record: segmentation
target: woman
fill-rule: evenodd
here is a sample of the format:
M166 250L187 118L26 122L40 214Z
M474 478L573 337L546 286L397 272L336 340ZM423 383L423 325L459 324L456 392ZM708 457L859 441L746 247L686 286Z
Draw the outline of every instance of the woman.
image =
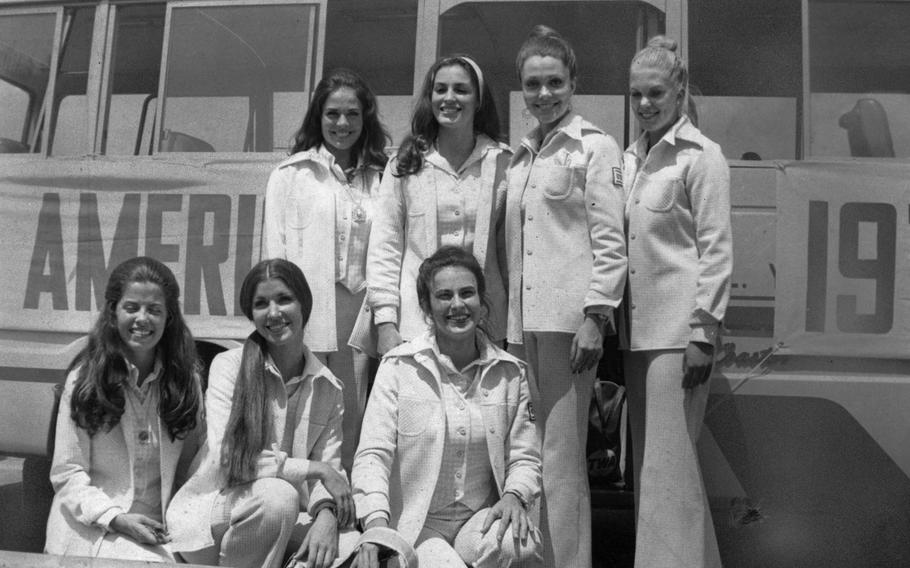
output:
M416 550L420 566L473 566L477 568L538 564L537 535L528 518L527 508L539 492L540 462L524 364L495 345L482 330L486 314L484 273L473 255L458 247L444 246L420 265L416 285L418 302L431 330L387 353L381 362L364 419L364 428L352 475L357 512L365 528L392 526ZM377 567L376 545L363 544L354 565L364 568Z
M58 414L54 454L50 478L56 492L47 525L46 552L54 554L174 562L163 517L178 479L184 472L197 447L196 431L202 428L202 397L194 342L179 309L179 286L171 270L158 261L145 256L125 261L112 270L105 291L105 305L88 337L88 343L70 364Z
M420 263L441 245L460 246L473 253L484 270L490 289L490 330L493 340L503 340L506 308L504 277L500 266L505 189L504 180L510 154L508 147L497 140L500 135L498 117L492 94L478 65L466 55L441 58L427 72L411 124L411 135L402 144L397 157L389 162L380 189L380 203L373 225L367 261L368 300L377 326L379 353L384 353L401 342L421 335L427 328L415 296L417 271Z
M174 547L187 562L225 566L274 568L282 565L288 543L300 544L294 559L306 558L307 568L322 568L334 565L340 548L346 556L345 543L339 544L339 527L346 527L353 518L353 504L348 484L340 463L342 411L342 385L304 344L304 331L314 302L305 277L296 265L284 259L261 260L245 277L240 290L240 307L256 328L241 347L221 353L212 361L205 401L208 415L207 443L197 458L194 474L175 497L167 513Z
M603 336L612 325L612 310L620 303L625 280L625 249L622 224L621 152L613 139L570 110L576 83L576 59L570 44L555 31L544 26L535 27L517 56L517 68L527 109L539 123L522 141L510 165L506 227L509 282L509 341L530 365L532 390L542 440L543 486L541 517L546 566L591 567L591 534L590 501L585 452L589 406L597 362L602 354Z
M369 360L367 355L350 347L348 342L364 302L366 254L381 174L387 162L384 147L389 138L379 119L376 98L364 81L351 70L337 69L321 80L317 86L289 157L272 172L266 192L264 227L264 258L285 258L297 264L308 277L316 299L306 332L306 343L344 384L345 419L343 425L342 463L346 470L350 470L367 393Z
M688 105L688 70L673 41L658 35L632 59L630 74L631 110L644 132L624 153L625 215L628 233L628 291L625 314L628 349L624 363L630 415L638 515L635 567L693 566L712 567L721 566L710 511L699 468L695 444L704 415L714 351L728 299L732 260L728 166L718 145L705 137L686 116Z

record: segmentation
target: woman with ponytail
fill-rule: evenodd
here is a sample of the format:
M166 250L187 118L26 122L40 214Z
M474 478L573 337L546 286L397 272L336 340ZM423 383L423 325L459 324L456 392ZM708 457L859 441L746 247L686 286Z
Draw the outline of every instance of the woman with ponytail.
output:
M624 313L625 377L630 413L637 510L636 568L661 568L667 566L720 567L720 560L709 506L700 470L696 444L705 411L713 360L728 299L732 266L732 239L730 219L729 169L719 146L699 132L691 117L687 63L676 52L676 42L659 35L633 57L630 70L630 107L643 132L624 153L625 211L628 252L628 283Z
M203 430L202 396L194 341L180 313L179 286L172 272L163 263L148 257L138 257L123 262L112 271L105 290L104 305L83 349L70 364L58 414L54 454L50 478L56 492L48 522L46 551L53 554L173 562L164 516L169 500L198 445L196 432Z
M173 501L167 513L175 548L188 562L224 566L276 568L283 566L288 545L295 547L294 563L311 568L326 568L336 564L340 548L346 558L348 538L356 540L354 531L338 532L355 519L350 487L341 465L343 404L341 383L308 349L302 340L314 301L303 273L294 263L283 259L261 260L246 276L240 290L240 308L256 328L241 347L219 354L212 362L206 399L208 424L206 445L198 457L194 474Z
M415 292L418 269L422 261L443 245L459 246L471 252L483 268L488 282L491 308L488 324L493 341L501 341L505 336L505 279L500 265L505 194L505 176L511 151L500 141L499 120L490 88L480 68L473 59L463 55L440 58L428 69L411 123L411 135L404 140L396 157L389 162L380 187L367 258L367 297L378 330L378 353L384 353L402 342L423 334L427 329Z

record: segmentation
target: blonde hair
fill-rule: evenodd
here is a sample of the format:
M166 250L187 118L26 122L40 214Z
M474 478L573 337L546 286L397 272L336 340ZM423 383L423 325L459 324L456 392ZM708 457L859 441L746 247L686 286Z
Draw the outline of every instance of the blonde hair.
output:
M682 103L680 107L680 113L687 116L695 123L697 119L694 102L690 95L689 72L687 63L677 52L677 41L664 35L658 35L651 38L645 47L635 54L631 62L630 69L636 66L657 68L664 71L675 86L680 89L683 95Z

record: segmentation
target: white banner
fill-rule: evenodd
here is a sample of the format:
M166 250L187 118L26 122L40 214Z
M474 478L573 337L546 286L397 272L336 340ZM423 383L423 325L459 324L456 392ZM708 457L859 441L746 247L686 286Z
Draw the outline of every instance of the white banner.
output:
M783 164L778 173L775 332L776 340L783 343L783 352L857 357L910 358L910 163L858 161L850 163L794 162Z
M12 330L86 333L95 321L110 271L123 260L139 255L153 256L173 269L181 288L181 304L188 323L196 338L243 338L253 329L241 312L236 298L240 283L252 265L259 260L263 200L269 167L278 161L266 156L247 161L191 162L192 158L178 160L133 158L122 160L98 158L63 160L33 159L6 165L0 180L0 233L3 245L0 305L4 329Z

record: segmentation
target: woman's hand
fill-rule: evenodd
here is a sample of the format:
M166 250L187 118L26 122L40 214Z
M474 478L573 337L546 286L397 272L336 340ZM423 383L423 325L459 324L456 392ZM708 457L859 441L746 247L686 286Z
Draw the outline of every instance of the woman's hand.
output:
M683 389L691 389L707 381L711 374L714 354L714 345L707 343L692 341L688 343L684 356L683 365L683 371L684 375L682 385Z
M365 543L360 546L357 554L350 568L379 568L379 546L373 543ZM383 518L377 518L372 521L365 527L365 531L377 526L382 527L388 527L388 522Z
M509 526L511 526L513 539L519 539L522 543L528 538L529 526L526 510L516 495L512 493L505 493L498 503L493 506L488 513L482 527L482 533L486 534L498 518L500 522L497 532L497 542L501 542Z
M312 568L329 568L337 557L338 551L338 531L336 518L330 508L323 508L318 513L303 542L298 550L293 556L294 563L288 562L289 566ZM307 558L305 564L302 558Z
M402 339L396 324L389 322L378 324L377 329L377 350L381 356L393 348L403 343Z
M335 504L338 525L343 527L346 526L355 519L355 509L350 486L346 478L340 474L328 464L324 462L311 462L311 467L316 467L316 476L331 495Z
M123 513L118 515L111 521L109 525L111 529L130 538L135 541L144 544L151 545L162 544L170 542L171 538L167 533L163 524L144 515L131 513Z
M594 320L589 317L585 317L578 331L573 338L570 353L570 362L572 373L579 373L595 367L603 354L603 336L601 332L600 327Z

